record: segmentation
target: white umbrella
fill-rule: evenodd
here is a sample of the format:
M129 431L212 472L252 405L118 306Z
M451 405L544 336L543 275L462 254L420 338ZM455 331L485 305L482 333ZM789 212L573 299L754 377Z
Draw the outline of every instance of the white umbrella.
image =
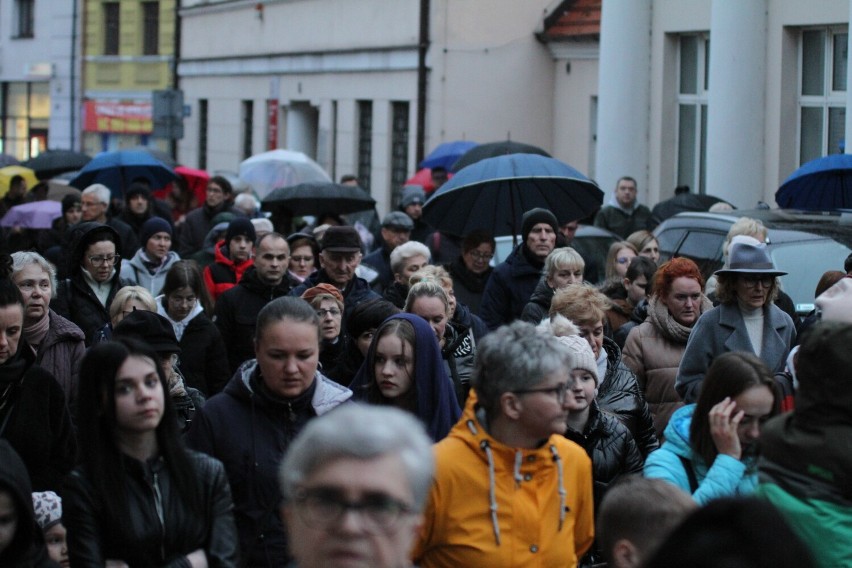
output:
M251 185L260 199L266 197L272 190L308 182L331 182L331 179L321 166L301 152L279 149L255 155L243 161L239 167L239 175L240 179Z

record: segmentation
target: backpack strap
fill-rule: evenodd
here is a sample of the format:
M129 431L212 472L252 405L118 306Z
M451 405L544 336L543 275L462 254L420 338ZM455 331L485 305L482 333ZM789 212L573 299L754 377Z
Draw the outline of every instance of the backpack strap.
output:
M691 462L683 456L678 456L683 466L688 478L690 489L690 494L694 494L697 490L699 485L694 469Z

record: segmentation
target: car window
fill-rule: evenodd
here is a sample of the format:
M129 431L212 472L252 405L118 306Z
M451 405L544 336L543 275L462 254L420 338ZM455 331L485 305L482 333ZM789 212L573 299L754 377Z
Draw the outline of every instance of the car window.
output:
M705 279L722 266L722 246L726 235L714 232L696 231L690 231L686 236L676 252L677 256L689 258L696 263Z
M674 256L678 245L682 239L687 229L675 228L662 230L659 234L655 235L658 241L660 248L661 262L669 260Z
M785 271L790 274L781 277L782 288L792 299L798 314L806 314L814 308L814 295L816 286L819 280L826 271L842 269L844 259L852 252L848 247L836 241L829 239L821 240L791 243L787 245L770 246L769 251L775 265L779 270Z

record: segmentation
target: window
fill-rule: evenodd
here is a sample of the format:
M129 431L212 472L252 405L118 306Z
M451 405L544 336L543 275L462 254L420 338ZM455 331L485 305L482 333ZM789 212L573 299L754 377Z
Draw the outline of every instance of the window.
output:
M357 173L360 186L369 192L370 190L372 153L372 134L373 110L371 101L358 101L358 168Z
M35 0L16 0L15 4L16 10L17 22L16 37L21 38L30 38L34 37L34 4Z
M253 115L253 101L249 100L244 100L242 103L242 123L243 127L242 132L242 156L244 160L252 156Z
M142 29L143 51L143 55L157 55L159 52L159 2L155 1L142 2L143 31Z
M397 205L409 170L408 161L409 129L409 102L392 102L391 158L391 185L396 193L393 197L394 208Z
M848 31L844 28L804 29L801 34L799 57L800 80L799 85L799 156L800 164L831 153L840 153L845 130L846 82Z
M689 185L695 193L706 193L706 148L708 100L709 46L709 39L705 34L681 35L679 42L679 79L678 104L677 185Z
M103 4L104 28L104 55L119 55L119 2L107 2Z
M199 118L198 149L198 160L199 168L203 170L207 170L208 136L208 99L201 99L199 102Z

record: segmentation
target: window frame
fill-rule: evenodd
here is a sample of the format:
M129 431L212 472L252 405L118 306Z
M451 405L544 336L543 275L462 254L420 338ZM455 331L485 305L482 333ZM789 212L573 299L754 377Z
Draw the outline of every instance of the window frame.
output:
M707 118L709 111L709 71L710 37L708 32L677 34L677 58L675 131L676 137L674 167L674 175L677 185L688 185L694 193L702 194L706 193L706 159L707 137ZM695 93L683 93L681 84L683 69L684 46L683 40L688 37L697 38L695 84ZM693 172L681 172L683 148L682 111L686 106L694 109L691 146L690 152L693 159Z

